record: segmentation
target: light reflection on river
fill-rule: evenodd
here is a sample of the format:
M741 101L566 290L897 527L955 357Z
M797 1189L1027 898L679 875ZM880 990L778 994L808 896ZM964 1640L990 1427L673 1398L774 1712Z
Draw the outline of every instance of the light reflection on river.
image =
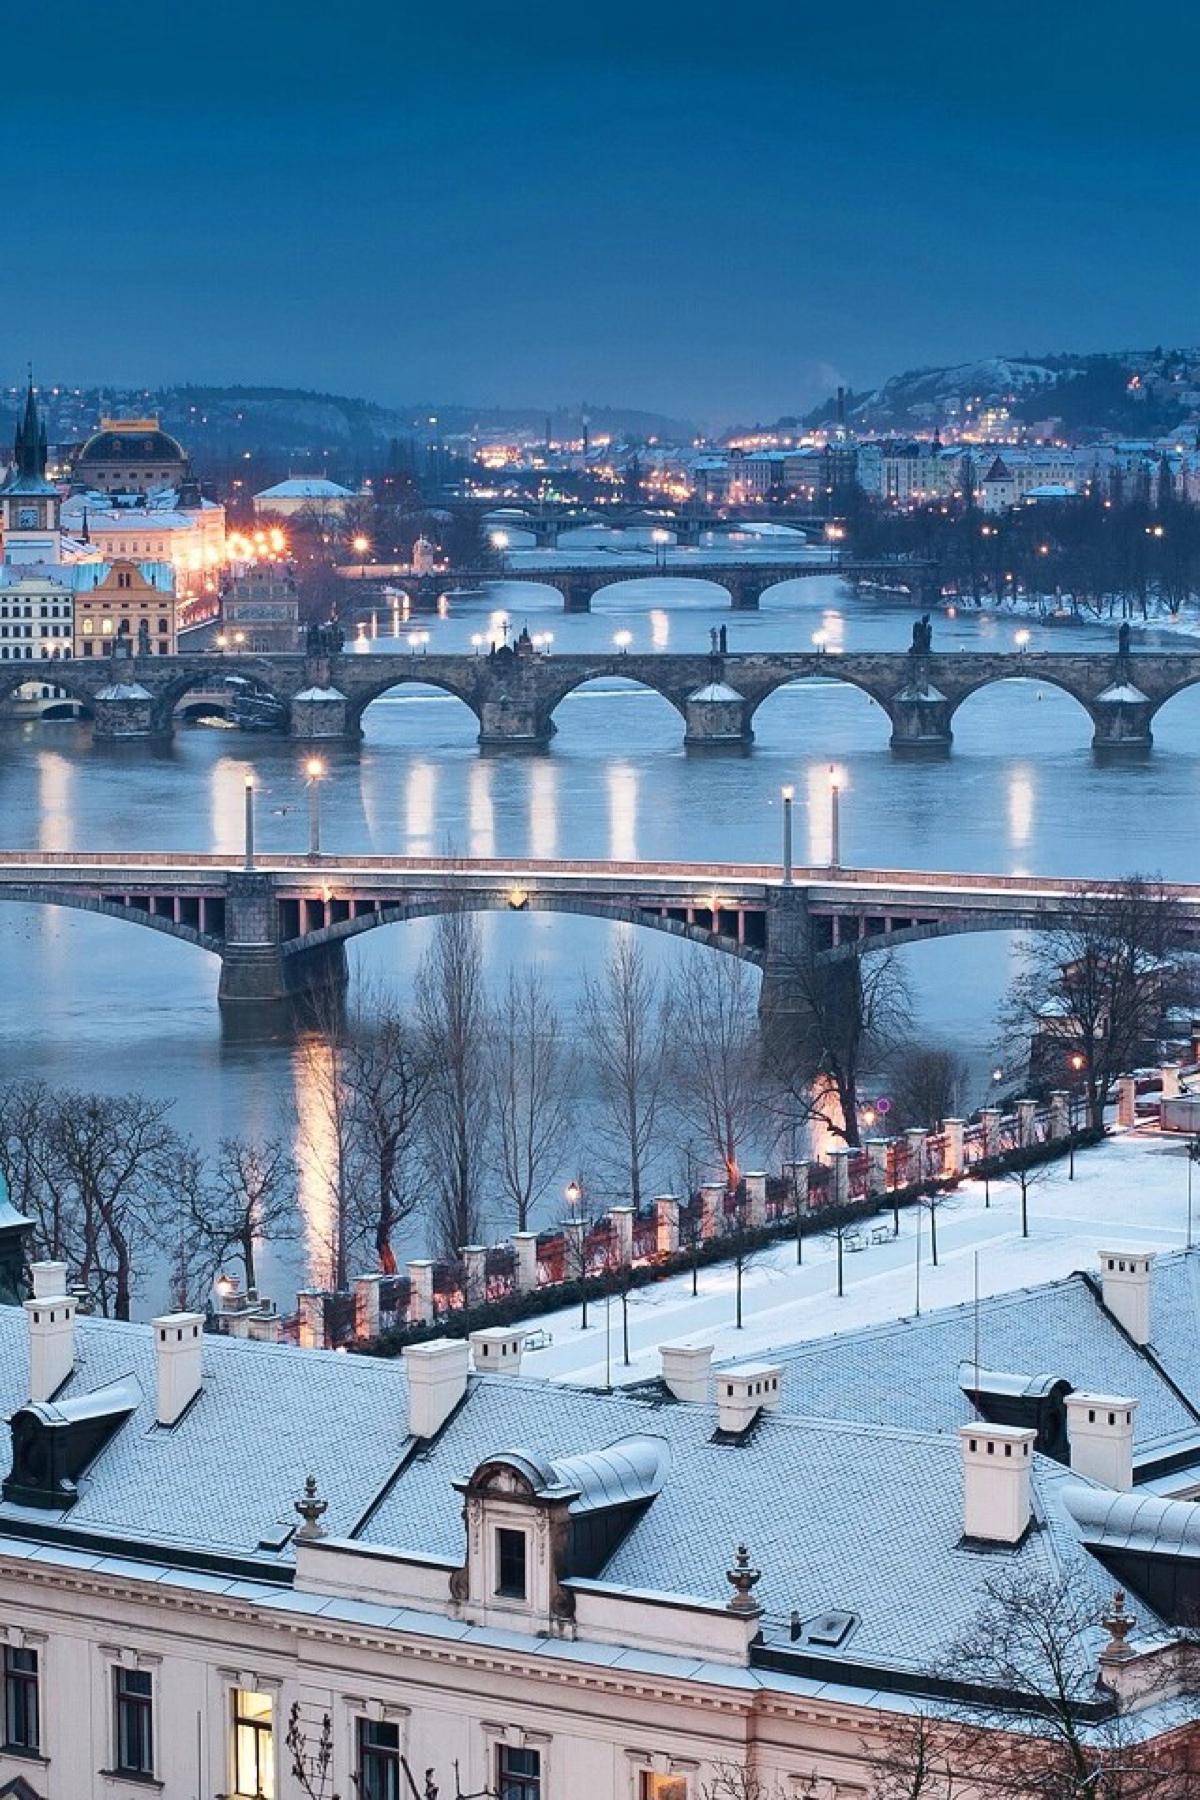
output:
M759 709L752 754L690 757L682 748L682 720L664 700L643 690L588 688L558 707L558 733L547 755L479 755L473 717L455 699L409 688L368 708L362 748L334 748L323 796L323 838L327 850L661 858L772 859L778 855L780 785L796 786L797 847L819 862L829 855L829 764L842 770L841 837L843 863L1089 874L1144 869L1192 879L1200 816L1199 695L1174 700L1156 721L1156 750L1148 760L1100 767L1091 759L1089 719L1065 694L1024 682L981 690L956 715L954 755L943 761L899 761L889 750L887 717L859 691L823 681L784 688ZM216 962L170 938L78 913L12 906L0 913L0 1018L7 1075L175 1096L177 1124L210 1146L223 1134L267 1135L298 1107L317 1114L293 1045L223 1033L215 1003ZM302 848L308 830L301 755L288 743L202 728L180 730L172 747L91 749L86 727L11 725L0 728L0 804L8 846L238 849L246 773L259 783L258 841L264 851ZM553 630L555 652L600 647L627 629L634 649L703 649L712 625L727 624L731 650L808 647L814 630L845 650L907 646L914 613L902 603L853 595L824 576L773 590L758 614L732 614L706 591L661 578L601 594L591 616L564 616L546 588L510 585L503 598L516 626ZM996 1003L1014 960L1014 940L1000 934L934 942L905 952L928 1030L970 1051L982 1098ZM563 914L485 915L480 920L487 954L499 977L510 961L536 955L566 1008L575 1001L583 967L601 961L615 928ZM352 962L406 992L430 926L419 923L366 935L351 946ZM1011 647L1019 622L965 613L935 619L935 646ZM421 619L433 649L466 649L491 607L479 601L446 619ZM1032 646L1099 648L1112 643L1102 628L1032 625ZM264 1286L286 1303L301 1273L295 1248L266 1255ZM325 1239L327 1198L310 1175L304 1187L311 1243ZM648 933L645 946L666 967L697 951ZM143 1294L144 1310L163 1297L155 1282Z

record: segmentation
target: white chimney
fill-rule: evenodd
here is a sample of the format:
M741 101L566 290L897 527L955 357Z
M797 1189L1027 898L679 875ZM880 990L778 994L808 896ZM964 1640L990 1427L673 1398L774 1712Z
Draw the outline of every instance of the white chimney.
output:
M469 1340L475 1372L480 1374L519 1375L524 1343L528 1328L524 1326L498 1326L478 1330L470 1334Z
M1129 1492L1133 1485L1133 1421L1137 1403L1135 1399L1075 1391L1066 1397L1071 1469L1117 1491Z
M713 1348L711 1344L681 1340L659 1346L662 1379L671 1394L680 1402L701 1403L708 1401Z
M1030 1483L1032 1448L1037 1436L1035 1429L999 1425L971 1424L958 1428L962 1447L964 1483L964 1513L963 1534L967 1539L1013 1545L1019 1543L1029 1526L1031 1516Z
M715 1374L718 1410L718 1427L723 1432L738 1434L748 1428L761 1410L776 1410L780 1403L783 1366L763 1363L748 1363L720 1370Z
M56 1297L67 1293L67 1283L68 1265L65 1261L45 1261L32 1264L30 1269L34 1298Z
M436 1434L465 1395L469 1369L470 1347L467 1340L443 1338L406 1347L403 1352L409 1395L408 1434L418 1438L431 1438Z
M1102 1304L1138 1346L1147 1346L1151 1340L1151 1268L1155 1252L1119 1250L1101 1250Z
M61 1269L64 1281L67 1274L66 1262L44 1263L34 1265L34 1300L25 1300L25 1313L29 1319L29 1400L52 1400L76 1364L76 1303L70 1294L44 1292L38 1295L37 1269ZM54 1285L47 1276L43 1285Z
M151 1323L155 1338L156 1380L156 1420L160 1426L173 1426L199 1393L202 1385L203 1315L195 1312L179 1312L155 1318Z

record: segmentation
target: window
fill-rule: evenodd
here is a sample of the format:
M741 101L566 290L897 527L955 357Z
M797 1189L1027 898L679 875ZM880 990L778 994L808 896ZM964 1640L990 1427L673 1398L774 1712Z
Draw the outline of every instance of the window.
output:
M638 1800L689 1800L687 1777L682 1775L656 1773L652 1771L642 1771Z
M241 1800L276 1800L273 1733L273 1703L270 1695L238 1688L233 1695L234 1794Z
M496 1591L498 1595L526 1599L526 1537L523 1531L499 1527L496 1534L497 1560L497 1582Z
M114 1670L116 1720L116 1768L119 1772L148 1775L153 1773L152 1677L148 1671L119 1667Z
M501 1744L497 1748L497 1778L498 1800L542 1800L541 1761L540 1751Z
M4 1653L4 1748L11 1751L39 1752L40 1746L38 1654L36 1650L6 1646Z
M120 571L117 575L117 580L116 584L119 589L129 589L131 586L131 578L128 571Z
M359 1800L401 1800L400 1728L398 1724L360 1718L358 1722L358 1768L356 1791Z

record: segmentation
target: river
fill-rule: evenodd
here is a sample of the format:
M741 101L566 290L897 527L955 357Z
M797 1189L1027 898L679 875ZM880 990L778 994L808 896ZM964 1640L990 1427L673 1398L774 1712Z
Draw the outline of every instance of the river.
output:
M1192 880L1200 815L1200 695L1190 691L1163 709L1149 758L1101 765L1092 759L1088 716L1062 692L1028 681L983 689L956 714L954 753L945 760L900 760L888 748L888 719L862 692L822 681L783 688L758 710L750 754L685 754L679 715L653 692L599 685L572 695L556 712L558 732L547 754L480 755L472 715L453 697L412 689L390 693L367 709L362 746L333 749L323 790L323 846L331 851L679 859L777 859L780 785L795 784L797 861L828 855L828 765L842 770L841 833L844 864L1094 875L1136 870ZM217 962L176 940L70 910L8 906L0 939L0 1016L6 1077L173 1097L177 1126L208 1146L224 1135L269 1135L311 1102L289 1038L224 1030L215 1001ZM86 725L10 723L0 727L0 804L7 847L237 850L245 774L259 783L258 836L262 851L303 849L308 831L301 751L285 742L206 727L180 729L170 747L92 749ZM851 592L833 576L799 580L769 592L759 613L730 613L722 595L668 575L599 595L591 615L564 616L548 588L518 582L524 557L514 550L503 595L419 622L434 649L467 650L497 603L532 631L553 631L554 651L593 650L628 630L634 650L702 650L712 625L728 625L730 651L806 647L821 630L831 651L907 646L914 614L904 602ZM1020 944L1002 933L916 945L904 953L925 1031L969 1056L980 1103L994 1050L995 1012ZM497 981L511 962L536 955L568 1010L585 969L604 958L614 926L564 915L483 915L480 927ZM1100 625L1046 624L962 610L935 616L935 647L1010 647L1023 626L1033 646L1104 648L1113 635ZM368 934L350 946L351 963L406 992L430 927L416 924ZM302 1244L268 1252L263 1285L285 1306L304 1272ZM646 933L645 946L663 967L697 950ZM397 647L381 615L379 637L366 637L351 653ZM163 1301L161 1278L150 1273L139 1303L144 1313ZM605 555L600 537L580 537L577 555ZM571 1154L586 1171L586 1142Z

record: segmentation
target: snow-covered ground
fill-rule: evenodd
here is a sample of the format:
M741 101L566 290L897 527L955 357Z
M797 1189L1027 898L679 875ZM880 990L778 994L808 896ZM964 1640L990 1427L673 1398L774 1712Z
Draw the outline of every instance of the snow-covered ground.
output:
M589 1385L638 1381L658 1373L657 1345L683 1337L713 1343L717 1358L761 1356L774 1346L910 1315L917 1310L917 1227L920 1223L919 1310L968 1301L976 1290L989 1294L1059 1278L1079 1269L1097 1270L1099 1249L1129 1246L1168 1250L1184 1246L1188 1226L1186 1140L1142 1130L1116 1136L1077 1157L1073 1182L1065 1159L1052 1165L1029 1193L1030 1237L1022 1239L1019 1190L1012 1181L992 1182L989 1208L980 1182L968 1182L937 1213L939 1267L931 1266L928 1213L902 1210L899 1238L844 1256L845 1295L836 1296L836 1244L816 1237L804 1240L803 1264L797 1267L795 1243L783 1241L763 1253L743 1274L743 1329L735 1329L735 1270L728 1264L700 1268L698 1298L692 1298L690 1273L633 1292L629 1298L630 1364L624 1365L620 1298L590 1303L588 1329L581 1330L579 1306L533 1321L553 1335L550 1347L526 1354L521 1372ZM1196 1171L1195 1218L1200 1232L1200 1170Z

